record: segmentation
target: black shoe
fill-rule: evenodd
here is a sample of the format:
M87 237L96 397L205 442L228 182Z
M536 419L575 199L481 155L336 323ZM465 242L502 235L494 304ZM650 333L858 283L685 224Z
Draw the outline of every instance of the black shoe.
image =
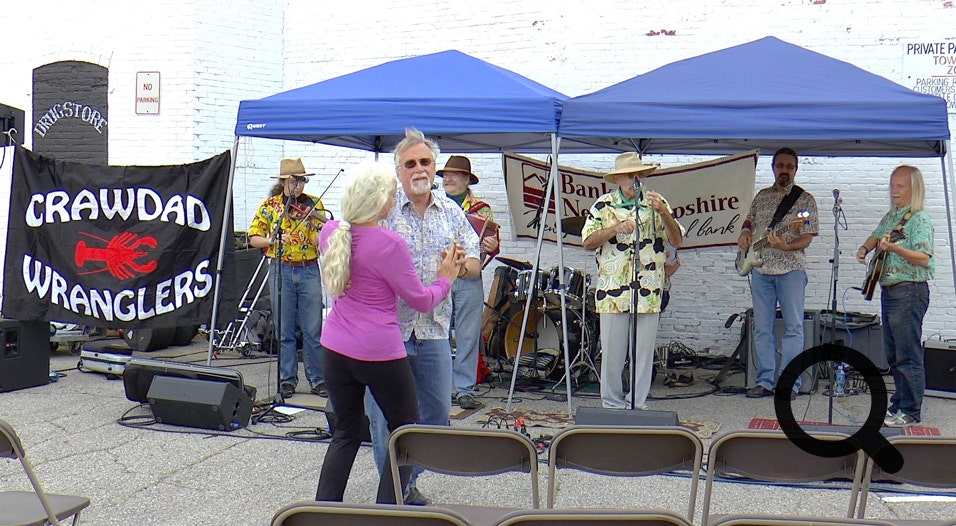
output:
M420 492L416 487L409 487L404 497L404 503L407 505L426 506L431 504L431 501Z
M746 398L760 398L764 397L773 396L774 392L768 389L761 385L757 385L746 392Z
M291 384L285 383L281 385L279 391L283 399L287 399L292 397L295 392L295 386Z
M461 409L467 409L465 410L475 409L478 407L478 403L471 394L462 394L458 396L457 401Z
M328 397L328 390L326 382L321 382L315 386L311 387L311 393L323 397Z

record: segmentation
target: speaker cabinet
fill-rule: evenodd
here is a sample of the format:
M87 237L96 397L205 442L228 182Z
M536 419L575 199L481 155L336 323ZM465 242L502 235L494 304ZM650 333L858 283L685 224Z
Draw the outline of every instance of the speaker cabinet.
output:
M0 319L0 392L4 392L49 384L50 371L50 327L47 321L22 321L7 319Z
M630 410L623 410L588 407L579 407L575 415L575 425L602 425L625 426L675 426L679 425L677 413L672 411Z
M164 349L168 347L173 343L177 331L176 327L156 327L154 328L144 328L128 329L123 331L123 335L126 342L133 351L148 352Z
M854 312L838 312L831 318L831 310L819 311L817 318L817 327L816 344L833 342L856 350L863 354L881 371L888 371L889 368L883 347L882 327L879 315Z
M925 395L956 399L956 342L948 342L933 340L924 342L924 361L926 381L925 386Z
M251 415L252 400L231 383L167 376L155 376L151 382L147 397L153 413L158 422L189 427L229 431L247 426Z
M749 320L747 334L748 344L745 348L747 352L746 356L742 356L741 360L746 362L745 387L751 388L756 386L757 367L756 360L756 349L754 337L754 325L753 310L749 308L747 312ZM817 324L815 311L806 310L804 314L804 351L814 346ZM775 376L779 377L780 367L780 361L782 356L781 345L785 329L782 313L778 309L774 326L776 346L776 361ZM818 377L818 366L816 365L801 374L801 382L800 393L811 393L815 391Z

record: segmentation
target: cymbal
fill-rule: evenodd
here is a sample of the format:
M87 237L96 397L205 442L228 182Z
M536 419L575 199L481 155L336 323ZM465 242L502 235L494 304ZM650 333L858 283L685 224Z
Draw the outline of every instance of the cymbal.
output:
M585 216L574 216L563 218L561 221L562 231L567 234L580 236L583 230L586 218Z
M533 269L533 265L527 261L518 260L505 257L501 256L497 256L496 259L503 263L520 271Z

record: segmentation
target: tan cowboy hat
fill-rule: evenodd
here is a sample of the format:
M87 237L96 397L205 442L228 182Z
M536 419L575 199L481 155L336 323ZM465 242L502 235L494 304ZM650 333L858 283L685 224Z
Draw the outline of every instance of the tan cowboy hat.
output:
M436 175L443 177L445 171L463 173L469 175L470 179L470 184L476 184L480 181L475 174L471 172L471 165L470 161L467 157L455 155L457 156L452 156L447 160L443 169L436 172Z
M280 165L280 171L278 175L271 178L286 179L297 176L306 177L314 175L313 173L307 173L301 158L286 158L281 160Z
M651 173L660 166L656 163L652 163L644 164L636 152L626 152L617 156L615 160L615 169L604 176L605 180L613 181L613 176L623 174L630 174L645 175Z

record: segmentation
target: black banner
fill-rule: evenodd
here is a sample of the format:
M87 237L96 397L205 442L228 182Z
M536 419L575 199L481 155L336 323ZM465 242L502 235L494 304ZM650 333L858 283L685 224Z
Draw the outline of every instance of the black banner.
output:
M211 317L217 262L226 201L230 160L230 152L196 163L178 166L101 166L54 160L18 147L14 164L4 275L2 313L6 318L55 320L99 327L122 328L207 324ZM226 256L231 260L234 247L231 238L226 246ZM231 237L232 222L230 217L227 231Z

